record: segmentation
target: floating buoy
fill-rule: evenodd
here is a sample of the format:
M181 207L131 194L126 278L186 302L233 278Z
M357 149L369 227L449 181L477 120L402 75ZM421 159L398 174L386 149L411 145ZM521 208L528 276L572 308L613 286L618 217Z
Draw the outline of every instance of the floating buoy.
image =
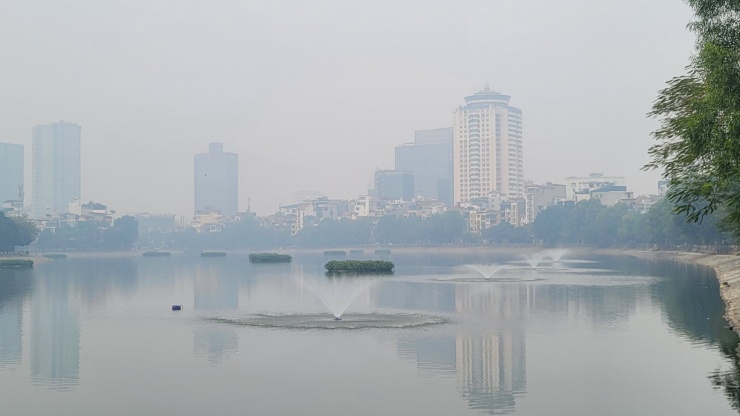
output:
M172 305L172 310L174 311L178 311L182 309L182 305Z

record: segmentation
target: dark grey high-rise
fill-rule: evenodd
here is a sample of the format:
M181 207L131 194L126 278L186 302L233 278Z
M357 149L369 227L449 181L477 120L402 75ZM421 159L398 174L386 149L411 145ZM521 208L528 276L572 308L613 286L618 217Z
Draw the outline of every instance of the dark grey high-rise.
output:
M414 186L416 194L421 195L427 198L439 200L451 207L453 200L453 130L452 127L415 131L415 142L395 147L395 169L399 171L408 171L414 175Z
M223 143L209 143L209 153L194 155L194 207L195 213L219 212L222 216L233 217L238 213L238 155L234 153L223 152Z
M381 200L388 200L392 201L397 200L411 201L415 195L414 188L414 178L411 172L392 170L376 170L375 175L375 190L377 198Z

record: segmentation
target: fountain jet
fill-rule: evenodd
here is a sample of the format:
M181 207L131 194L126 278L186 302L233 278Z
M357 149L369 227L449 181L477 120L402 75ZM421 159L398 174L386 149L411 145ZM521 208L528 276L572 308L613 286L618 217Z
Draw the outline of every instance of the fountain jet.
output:
M546 250L545 253L547 256L551 258L554 262L559 262L562 257L562 256L566 254L567 250L562 248L560 249L556 249Z
M539 264L543 258L544 254L540 252L535 252L537 253L531 253L527 255L524 255L525 259L529 265L530 267L535 268L539 266Z
M370 287L372 281L355 277L350 278L336 278L328 280L322 280L302 281L303 285L319 299L326 307L337 321L342 320L342 316L346 310L356 298Z
M488 280L490 280L494 274L507 267L504 265L495 264L485 265L480 265L472 264L467 266L467 267L471 268L476 271L482 276Z

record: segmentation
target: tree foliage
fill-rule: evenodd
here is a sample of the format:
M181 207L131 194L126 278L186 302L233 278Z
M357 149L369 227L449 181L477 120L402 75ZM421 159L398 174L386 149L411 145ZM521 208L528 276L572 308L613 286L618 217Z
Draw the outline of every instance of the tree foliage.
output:
M0 252L10 252L15 251L16 247L26 246L32 243L40 233L34 224L21 218L13 218L7 217L0 211Z
M675 211L686 216L687 221L697 222L722 207L724 220L735 233L740 233L740 2L728 0L687 0L688 4L694 9L697 19L688 26L697 34L696 52L687 68L687 74L671 79L665 89L661 90L654 104L650 115L661 120L660 128L652 134L658 142L648 150L652 160L645 169L663 169L669 185L668 197L674 204Z
M110 227L105 224L92 221L79 221L74 227L63 226L52 229L45 229L39 236L37 245L40 249L49 250L129 250L133 248L139 236L137 220L131 216L123 216L115 221Z
M673 202L665 198L657 202L644 214L632 211L623 203L608 207L604 206L597 200L582 201L572 207L558 206L549 207L539 214L531 228L536 239L541 241L546 245L580 245L601 247L651 245L670 247L685 245L720 245L729 243L729 237L722 233L717 224L717 215L709 214L702 223L689 222L685 213L675 215Z

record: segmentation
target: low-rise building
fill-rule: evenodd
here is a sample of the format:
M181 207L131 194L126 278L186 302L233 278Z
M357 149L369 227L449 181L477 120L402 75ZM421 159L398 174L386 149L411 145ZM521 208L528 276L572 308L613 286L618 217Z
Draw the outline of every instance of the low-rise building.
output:
M581 177L573 176L566 178L566 196L568 199L572 199L578 202L580 194L580 200L589 199L592 191L609 186L625 186L625 181L624 177L612 176L606 176L602 173L592 173L585 177ZM585 195L589 195L589 197L585 197Z

